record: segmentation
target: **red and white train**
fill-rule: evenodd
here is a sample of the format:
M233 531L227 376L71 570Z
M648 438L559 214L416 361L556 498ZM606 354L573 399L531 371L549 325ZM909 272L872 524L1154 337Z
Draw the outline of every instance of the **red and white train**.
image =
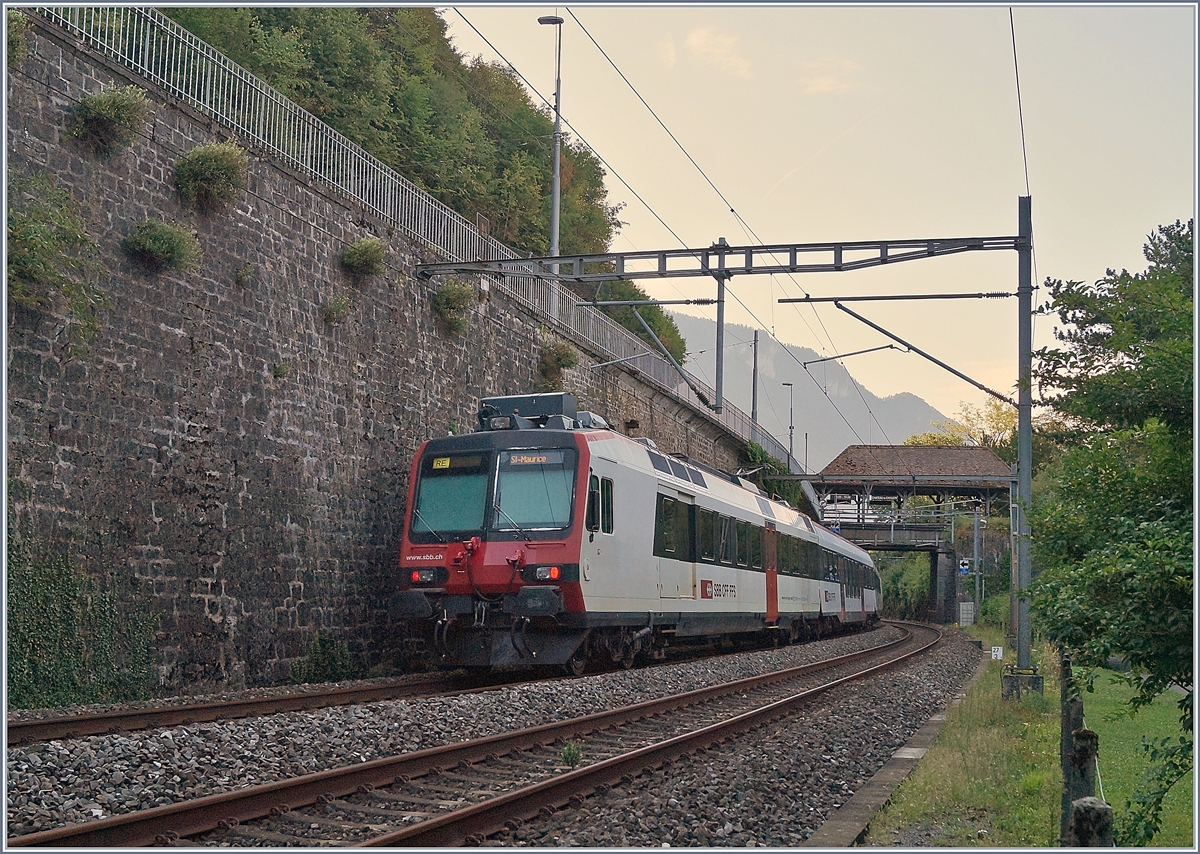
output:
M400 556L401 581L390 614L427 640L444 665L514 667L563 665L581 674L590 661L630 665L640 656L662 657L665 646L679 640L752 635L789 642L849 624L867 625L877 619L880 579L868 554L785 504L771 500L749 481L658 452L651 441L618 435L593 414L579 411L570 393L483 398L477 432L430 440L422 445L413 463Z

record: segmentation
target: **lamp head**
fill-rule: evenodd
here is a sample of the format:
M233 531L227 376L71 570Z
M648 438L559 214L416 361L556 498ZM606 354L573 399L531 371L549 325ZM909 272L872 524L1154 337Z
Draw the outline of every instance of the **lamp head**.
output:
M564 23L564 19L558 16L550 15L545 16L538 17L538 23L544 25L560 25Z

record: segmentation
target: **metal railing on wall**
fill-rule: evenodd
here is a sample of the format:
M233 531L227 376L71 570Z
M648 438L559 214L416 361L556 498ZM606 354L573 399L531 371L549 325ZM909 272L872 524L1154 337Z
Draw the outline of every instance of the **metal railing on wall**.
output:
M483 234L470 222L339 133L155 9L147 7L37 7L36 12L95 51L113 59L192 108L236 131L250 146L319 181L362 206L369 213L454 260L518 259L518 252ZM664 358L648 353L644 342L555 282L533 277L491 281L491 286L510 297L561 334L608 360L618 360L743 440L757 442L770 455L784 462L790 459L782 444L736 407L725 404L721 413L712 412ZM693 385L713 400L716 392L692 376Z

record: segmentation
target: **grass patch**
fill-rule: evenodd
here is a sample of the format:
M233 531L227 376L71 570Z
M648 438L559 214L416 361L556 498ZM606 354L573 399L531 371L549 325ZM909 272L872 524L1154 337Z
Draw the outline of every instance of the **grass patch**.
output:
M1176 705L1179 696L1172 693L1162 695L1132 718L1127 714L1128 700L1136 693L1127 685L1119 682L1111 675L1103 674L1096 679L1094 693L1082 693L1086 725L1099 735L1099 774L1105 800L1114 806L1114 822L1119 828L1129 800L1148 767L1148 761L1142 749L1143 736L1152 740L1180 735L1179 711ZM1160 830L1151 843L1155 846L1192 848L1193 844L1192 820L1194 807L1194 793L1188 777L1175 785L1164 800Z
M138 86L105 88L98 94L85 96L76 104L68 134L97 155L107 155L129 145L146 124L152 112L152 107L146 99L146 92Z
M925 844L953 847L1008 847L1057 846L1061 792L1059 745L1060 718L1056 660L1048 646L1035 650L1035 662L1045 678L1045 696L1027 695L1017 702L1001 702L1002 662L994 660L959 705L947 711L947 720L936 742L909 777L894 793L890 805L871 821L868 844L888 845L910 827L922 827L935 831ZM1003 645L1002 632L974 626L986 647ZM1015 650L1006 650L1007 658L1015 658Z
M248 168L248 157L240 147L231 142L201 144L191 149L176 162L176 186L181 196L190 204L203 213L212 213L231 206L246 185Z
M1058 657L1049 645L1035 644L1032 659L1045 679L1045 695L1025 696L1018 702L1000 700L1002 661L993 661L959 706L947 711L947 720L936 742L909 777L894 793L890 804L872 820L866 844L887 845L909 841L901 834L916 827L932 834L921 844L943 847L1058 847L1062 783L1059 753L1060 722ZM1101 676L1093 693L1083 695L1087 726L1099 734L1100 774L1106 800L1113 805L1116 824L1120 824L1124 807L1148 765L1141 747L1143 735L1153 739L1180 733L1176 696L1163 696L1133 719L1122 713L1133 689ZM1171 791L1164 805L1162 827L1152 845L1192 848L1193 791L1184 779ZM983 640L984 648L1004 645L1003 630L975 625L966 630ZM1006 662L1014 663L1016 650L1005 648Z
M292 664L292 680L297 683L335 682L356 677L357 672L352 660L348 645L345 641L330 636L323 632L319 632L313 642L307 657Z

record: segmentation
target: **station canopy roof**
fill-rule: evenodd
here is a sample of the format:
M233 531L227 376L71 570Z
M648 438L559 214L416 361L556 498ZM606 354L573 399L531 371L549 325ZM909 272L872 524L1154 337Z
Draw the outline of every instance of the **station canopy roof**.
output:
M871 488L878 495L890 486L904 491L928 494L947 491L968 492L1008 489L1013 480L1012 468L988 448L977 446L853 445L848 447L824 468L812 481L818 491L841 492L843 487Z

